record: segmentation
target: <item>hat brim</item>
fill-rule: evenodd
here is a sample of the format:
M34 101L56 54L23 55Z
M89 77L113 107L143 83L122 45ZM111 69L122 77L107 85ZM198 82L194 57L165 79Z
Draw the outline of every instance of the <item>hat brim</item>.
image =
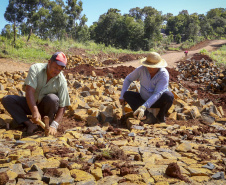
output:
M64 62L58 61L56 60L55 62L59 65L65 67L66 67L66 64L62 63Z
M160 68L167 67L167 62L163 59L159 62L156 64L151 64L151 63L146 61L147 58L143 58L145 59L141 59L140 62L141 65L152 68Z

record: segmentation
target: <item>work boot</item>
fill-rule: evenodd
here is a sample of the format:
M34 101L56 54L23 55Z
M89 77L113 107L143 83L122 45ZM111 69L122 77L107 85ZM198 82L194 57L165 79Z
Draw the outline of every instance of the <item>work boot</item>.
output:
M142 121L143 123L148 124L153 124L158 123L158 121L156 117L150 112L147 112L146 117L146 119Z

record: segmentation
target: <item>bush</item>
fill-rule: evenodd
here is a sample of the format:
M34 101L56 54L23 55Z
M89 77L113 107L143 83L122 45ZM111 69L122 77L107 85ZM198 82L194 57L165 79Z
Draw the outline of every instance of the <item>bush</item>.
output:
M202 49L201 51L200 49L200 54L206 54L207 52L207 50L206 49Z
M179 34L177 34L175 40L177 44L181 43L181 35Z
M195 44L192 39L190 39L186 40L183 44L182 42L181 48L184 49L188 49L194 45Z

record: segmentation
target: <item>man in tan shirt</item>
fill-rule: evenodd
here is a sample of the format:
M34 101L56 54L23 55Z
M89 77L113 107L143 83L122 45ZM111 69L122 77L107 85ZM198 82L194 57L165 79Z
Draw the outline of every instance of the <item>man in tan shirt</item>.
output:
M2 103L5 108L13 118L18 124L24 124L27 128L27 133L30 134L34 132L38 127L36 125L41 118L45 116L48 116L50 120L50 125L49 134L55 135L57 132L58 124L62 118L65 111L65 107L70 106L70 101L68 92L67 87L67 83L65 78L62 72L67 63L67 58L63 52L54 53L48 63L38 63L31 66L29 70L27 78L25 80L25 86L26 97L23 97L15 95L7 95L2 99ZM32 121L26 117L28 115L32 115Z

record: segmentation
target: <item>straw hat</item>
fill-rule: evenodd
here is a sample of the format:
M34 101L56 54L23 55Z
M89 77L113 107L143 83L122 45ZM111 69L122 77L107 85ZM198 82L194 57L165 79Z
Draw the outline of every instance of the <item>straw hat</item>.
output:
M152 68L162 68L167 66L167 64L165 60L161 58L161 57L158 53L154 52L150 52L147 56L146 58L140 60L141 65Z

